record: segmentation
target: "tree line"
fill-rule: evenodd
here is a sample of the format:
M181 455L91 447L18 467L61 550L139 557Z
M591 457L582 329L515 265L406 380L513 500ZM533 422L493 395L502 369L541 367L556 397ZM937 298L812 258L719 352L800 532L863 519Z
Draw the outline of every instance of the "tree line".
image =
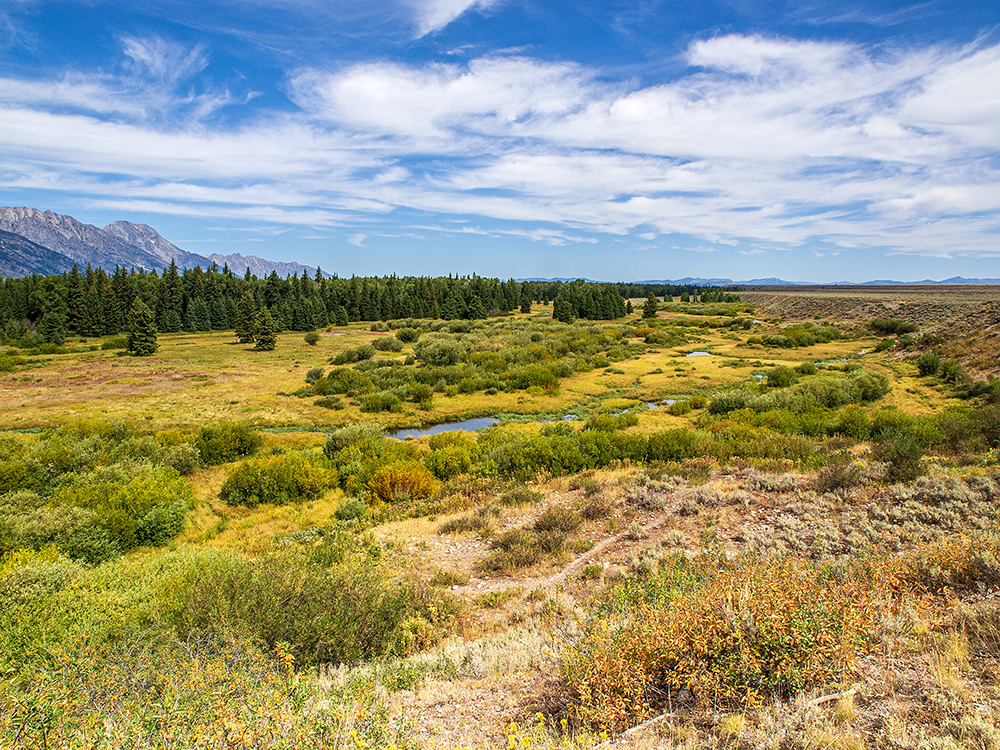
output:
M313 275L279 277L275 271L261 280L248 271L240 276L227 266L180 270L174 262L161 272L116 267L111 274L100 268L73 269L63 274L3 279L0 285L0 322L5 340L20 340L29 333L40 342L60 344L66 335L97 336L115 335L127 330L128 314L137 299L150 309L157 332L232 330L240 326L240 301L248 294L256 311L267 311L277 330L309 331L330 325L407 318L445 319L481 319L518 310L529 312L532 304L553 304L553 315L561 320L581 319L617 319L632 311L627 296L665 295L703 301L722 301L727 293L722 289L664 285L611 284L588 282L521 282L476 276L414 277L328 277L319 270Z

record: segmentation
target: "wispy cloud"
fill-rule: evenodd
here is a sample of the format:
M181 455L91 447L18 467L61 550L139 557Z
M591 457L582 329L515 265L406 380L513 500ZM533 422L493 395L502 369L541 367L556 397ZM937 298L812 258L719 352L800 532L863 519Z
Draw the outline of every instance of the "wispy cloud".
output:
M186 215L240 217L281 225L352 226L356 245L379 233L374 220L430 231L515 236L556 246L594 242L602 234L651 240L660 235L687 235L693 247L782 248L846 244L947 257L997 254L1000 214L1000 45L871 51L851 44L730 35L693 42L686 52L691 69L678 79L651 86L608 82L597 72L572 63L541 61L521 54L484 56L464 63L412 65L371 61L336 70L306 69L290 72L288 92L300 110L257 114L237 127L223 126L204 113L245 101L196 84L209 56L205 48L183 48L159 39L125 39L121 73L69 74L51 81L0 80L1 185L80 191L102 205ZM458 2L420 5L438 20L476 5ZM444 223L455 216L473 218L465 227ZM392 216L400 208L411 210L404 220ZM415 223L412 212L423 212L430 218Z
M445 27L467 11L474 9L486 9L497 4L500 0L409 0L414 10L418 35L423 36Z

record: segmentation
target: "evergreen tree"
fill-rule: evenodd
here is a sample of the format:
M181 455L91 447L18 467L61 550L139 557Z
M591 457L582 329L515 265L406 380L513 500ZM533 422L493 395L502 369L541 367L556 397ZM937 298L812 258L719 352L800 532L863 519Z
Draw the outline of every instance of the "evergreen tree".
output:
M487 311L480 297L476 296L468 307L467 312L468 319L475 320L482 320L487 318Z
M241 297L237 310L234 331L240 343L249 343L255 341L255 330L257 318L257 308L253 298L249 292L244 292Z
M257 317L255 336L256 344L254 348L258 351L270 351L276 349L277 335L277 329L269 311L265 307Z
M634 308L632 304L631 300L628 300L625 305L625 311L626 315L630 315L634 312Z
M655 318L657 315L657 311L659 308L659 304L655 295L651 292L650 292L645 303L644 302L642 316L644 318Z
M208 305L202 297L196 297L188 303L187 318L187 330L194 332L212 331L212 324Z
M78 264L74 263L71 271L67 278L67 322L70 329L79 333L83 330L84 307L84 281L79 269Z
M43 315L36 327L36 331L44 343L48 343L57 345L61 345L65 339L65 319L63 315L55 310L51 310Z
M561 294L555 298L553 305L553 310L552 314L554 318L565 323L571 323L573 320L573 308L572 304L569 300L567 295Z
M153 354L158 349L157 338L157 330L155 326L153 314L140 298L136 297L129 311L127 318L127 340L126 349L134 356L147 356Z

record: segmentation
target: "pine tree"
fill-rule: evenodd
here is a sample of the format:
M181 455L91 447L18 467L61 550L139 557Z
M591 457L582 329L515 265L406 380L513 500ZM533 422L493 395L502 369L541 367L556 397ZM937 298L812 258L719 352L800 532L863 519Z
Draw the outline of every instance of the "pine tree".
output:
M555 299L553 303L553 309L552 316L556 319L566 323L571 323L573 320L573 308L572 304L569 300L567 295L560 294Z
M255 328L258 315L256 305L253 298L249 292L244 292L240 299L239 305L237 310L234 331L240 343L249 343L255 341Z
M277 329L269 312L266 308L261 311L256 320L255 333L256 344L254 348L258 351L270 351L276 349L277 335Z
M45 313L36 326L36 331L45 343L58 345L62 345L65 339L65 318L58 310L51 310Z
M526 284L522 286L520 306L521 313L530 314L531 310L531 298L530 291Z
M187 330L194 332L212 331L212 324L208 305L202 297L196 297L188 303L187 318Z
M651 292L650 292L645 303L644 302L642 316L644 318L653 318L657 317L657 311L659 308L659 303L655 295Z
M152 312L137 296L128 314L126 326L128 330L126 348L133 356L147 356L153 354L158 349L157 338L157 333Z

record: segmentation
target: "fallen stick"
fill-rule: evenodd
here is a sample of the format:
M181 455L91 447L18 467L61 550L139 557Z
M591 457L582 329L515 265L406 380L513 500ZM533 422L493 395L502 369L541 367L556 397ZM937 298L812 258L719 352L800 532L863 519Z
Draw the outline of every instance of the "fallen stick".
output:
M676 712L666 712L650 719L624 731L619 737L613 740L609 739L599 745L595 746L594 750L602 750L610 747L617 741L651 726L667 718L676 716Z
M811 707L820 705L827 702L850 697L856 694L858 688L852 688L845 691L822 696L809 701L807 705Z

